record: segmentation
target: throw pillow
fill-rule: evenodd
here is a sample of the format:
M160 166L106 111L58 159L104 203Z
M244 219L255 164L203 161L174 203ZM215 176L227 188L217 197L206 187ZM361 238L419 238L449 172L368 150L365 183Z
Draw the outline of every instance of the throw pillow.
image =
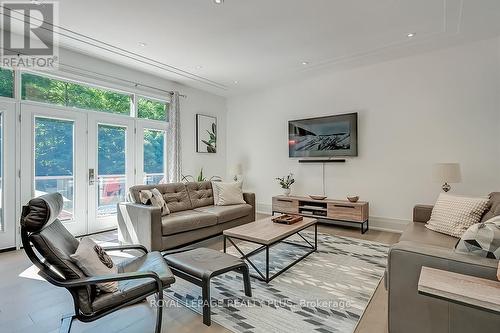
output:
M88 277L114 274L118 274L118 269L106 252L89 237L84 237L80 242L76 252L70 256L72 260L83 272ZM97 287L104 292L114 292L118 290L118 282L108 282L97 284Z
M483 257L494 259L500 259L500 215L485 222L475 224L468 228L459 241L456 246L455 251L462 253L468 253Z
M242 183L240 182L225 183L223 182L212 182L213 193L214 199L214 205L219 206L224 206L228 205L241 204L245 203L243 198Z
M161 212L162 216L164 216L170 214L170 211L165 200L164 200L163 196L159 190L155 188L154 188L150 190L142 190L139 192L139 196L142 203L146 205L150 205L161 208Z
M431 218L426 225L428 229L453 236L458 238L462 236L465 231L472 225L479 222L483 214L489 206L489 200L486 198L481 198L457 196L441 193L432 211Z

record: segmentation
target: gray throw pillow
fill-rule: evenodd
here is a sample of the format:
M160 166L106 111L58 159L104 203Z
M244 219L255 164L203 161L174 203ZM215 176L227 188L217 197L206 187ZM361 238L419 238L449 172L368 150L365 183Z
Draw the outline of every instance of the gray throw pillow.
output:
M455 249L456 252L473 254L479 256L494 259L500 259L500 216L496 216L488 221L471 225L458 242Z
M83 271L86 276L99 276L117 274L118 270L107 253L89 237L84 237L80 242L76 252L70 256L73 262ZM101 291L108 292L114 292L118 290L118 282L109 282L105 283L96 284Z

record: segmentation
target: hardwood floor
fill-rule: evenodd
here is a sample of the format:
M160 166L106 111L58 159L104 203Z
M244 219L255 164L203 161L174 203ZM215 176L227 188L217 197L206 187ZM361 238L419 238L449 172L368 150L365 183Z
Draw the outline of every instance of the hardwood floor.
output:
M65 289L55 287L44 281L36 274L36 270L22 250L0 253L0 332L58 332L61 316L72 312L73 306L72 300L69 294ZM127 308L92 323L82 323L74 321L71 332L148 332L153 330L155 313L146 302ZM202 324L201 316L186 308L169 306L164 311L164 317L163 332L230 332L226 329L215 323L208 327ZM387 294L381 282L356 330L357 333L387 333ZM319 225L319 232L375 241L388 244L392 244L398 241L400 234L372 230L361 236L359 229ZM100 242L111 243L116 242L117 236L115 231L91 236ZM199 245L216 249L222 249L222 237L217 237L200 243Z

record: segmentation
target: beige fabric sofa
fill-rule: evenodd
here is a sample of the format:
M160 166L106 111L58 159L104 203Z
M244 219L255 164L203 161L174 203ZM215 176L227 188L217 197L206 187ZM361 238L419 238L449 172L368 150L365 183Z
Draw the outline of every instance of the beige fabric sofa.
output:
M500 315L483 311L418 294L417 288L421 267L425 266L488 279L496 281L496 273L498 265L498 260L483 258L471 255L456 253L454 249L458 239L450 236L432 231L426 228L425 224L430 218L433 206L417 205L414 209L414 221L409 225L400 238L400 242L392 247L389 254L386 276L386 287L388 291L389 333L414 333L449 332L460 333L481 332L500 332ZM500 214L500 193L490 193L491 208L483 217L483 221Z
M188 183L177 183L154 185L138 185L130 188L131 199L135 202L123 202L118 204L118 231L119 241L126 244L131 243L144 245L148 250L157 251L170 249L220 234L223 230L254 221L255 217L255 195L251 193L243 193L245 204L225 206L214 206L213 192L211 182L190 182ZM160 208L140 204L139 194L140 190L156 188L162 193L171 213L166 216L161 216Z

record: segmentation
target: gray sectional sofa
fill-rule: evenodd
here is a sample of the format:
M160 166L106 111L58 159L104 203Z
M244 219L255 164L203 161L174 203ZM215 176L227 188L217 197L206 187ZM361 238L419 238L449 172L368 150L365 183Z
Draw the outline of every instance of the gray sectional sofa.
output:
M254 221L255 217L255 195L251 193L243 193L245 204L225 206L214 206L214 200L211 182L191 182L187 183L177 183L153 185L138 185L130 188L130 194L132 202L123 202L118 204L118 234L120 242L126 244L140 244L153 251L160 251L174 248L220 234L223 230ZM156 188L162 193L171 213L166 216L161 216L160 208L146 205L140 203L139 192L142 190Z
M456 253L454 249L458 239L450 236L429 230L425 227L425 223L430 219L433 206L417 205L414 209L413 223L409 225L400 238L400 242L391 248L389 255L385 281L389 299L388 309L389 319L388 324L390 333L420 333L443 332L466 333L474 332L491 333L500 331L500 314L491 313L418 294L417 288L421 267L425 266L497 281L496 275L498 264L498 260L484 258L468 254ZM500 192L490 194L491 209L482 217L483 221L500 214Z

